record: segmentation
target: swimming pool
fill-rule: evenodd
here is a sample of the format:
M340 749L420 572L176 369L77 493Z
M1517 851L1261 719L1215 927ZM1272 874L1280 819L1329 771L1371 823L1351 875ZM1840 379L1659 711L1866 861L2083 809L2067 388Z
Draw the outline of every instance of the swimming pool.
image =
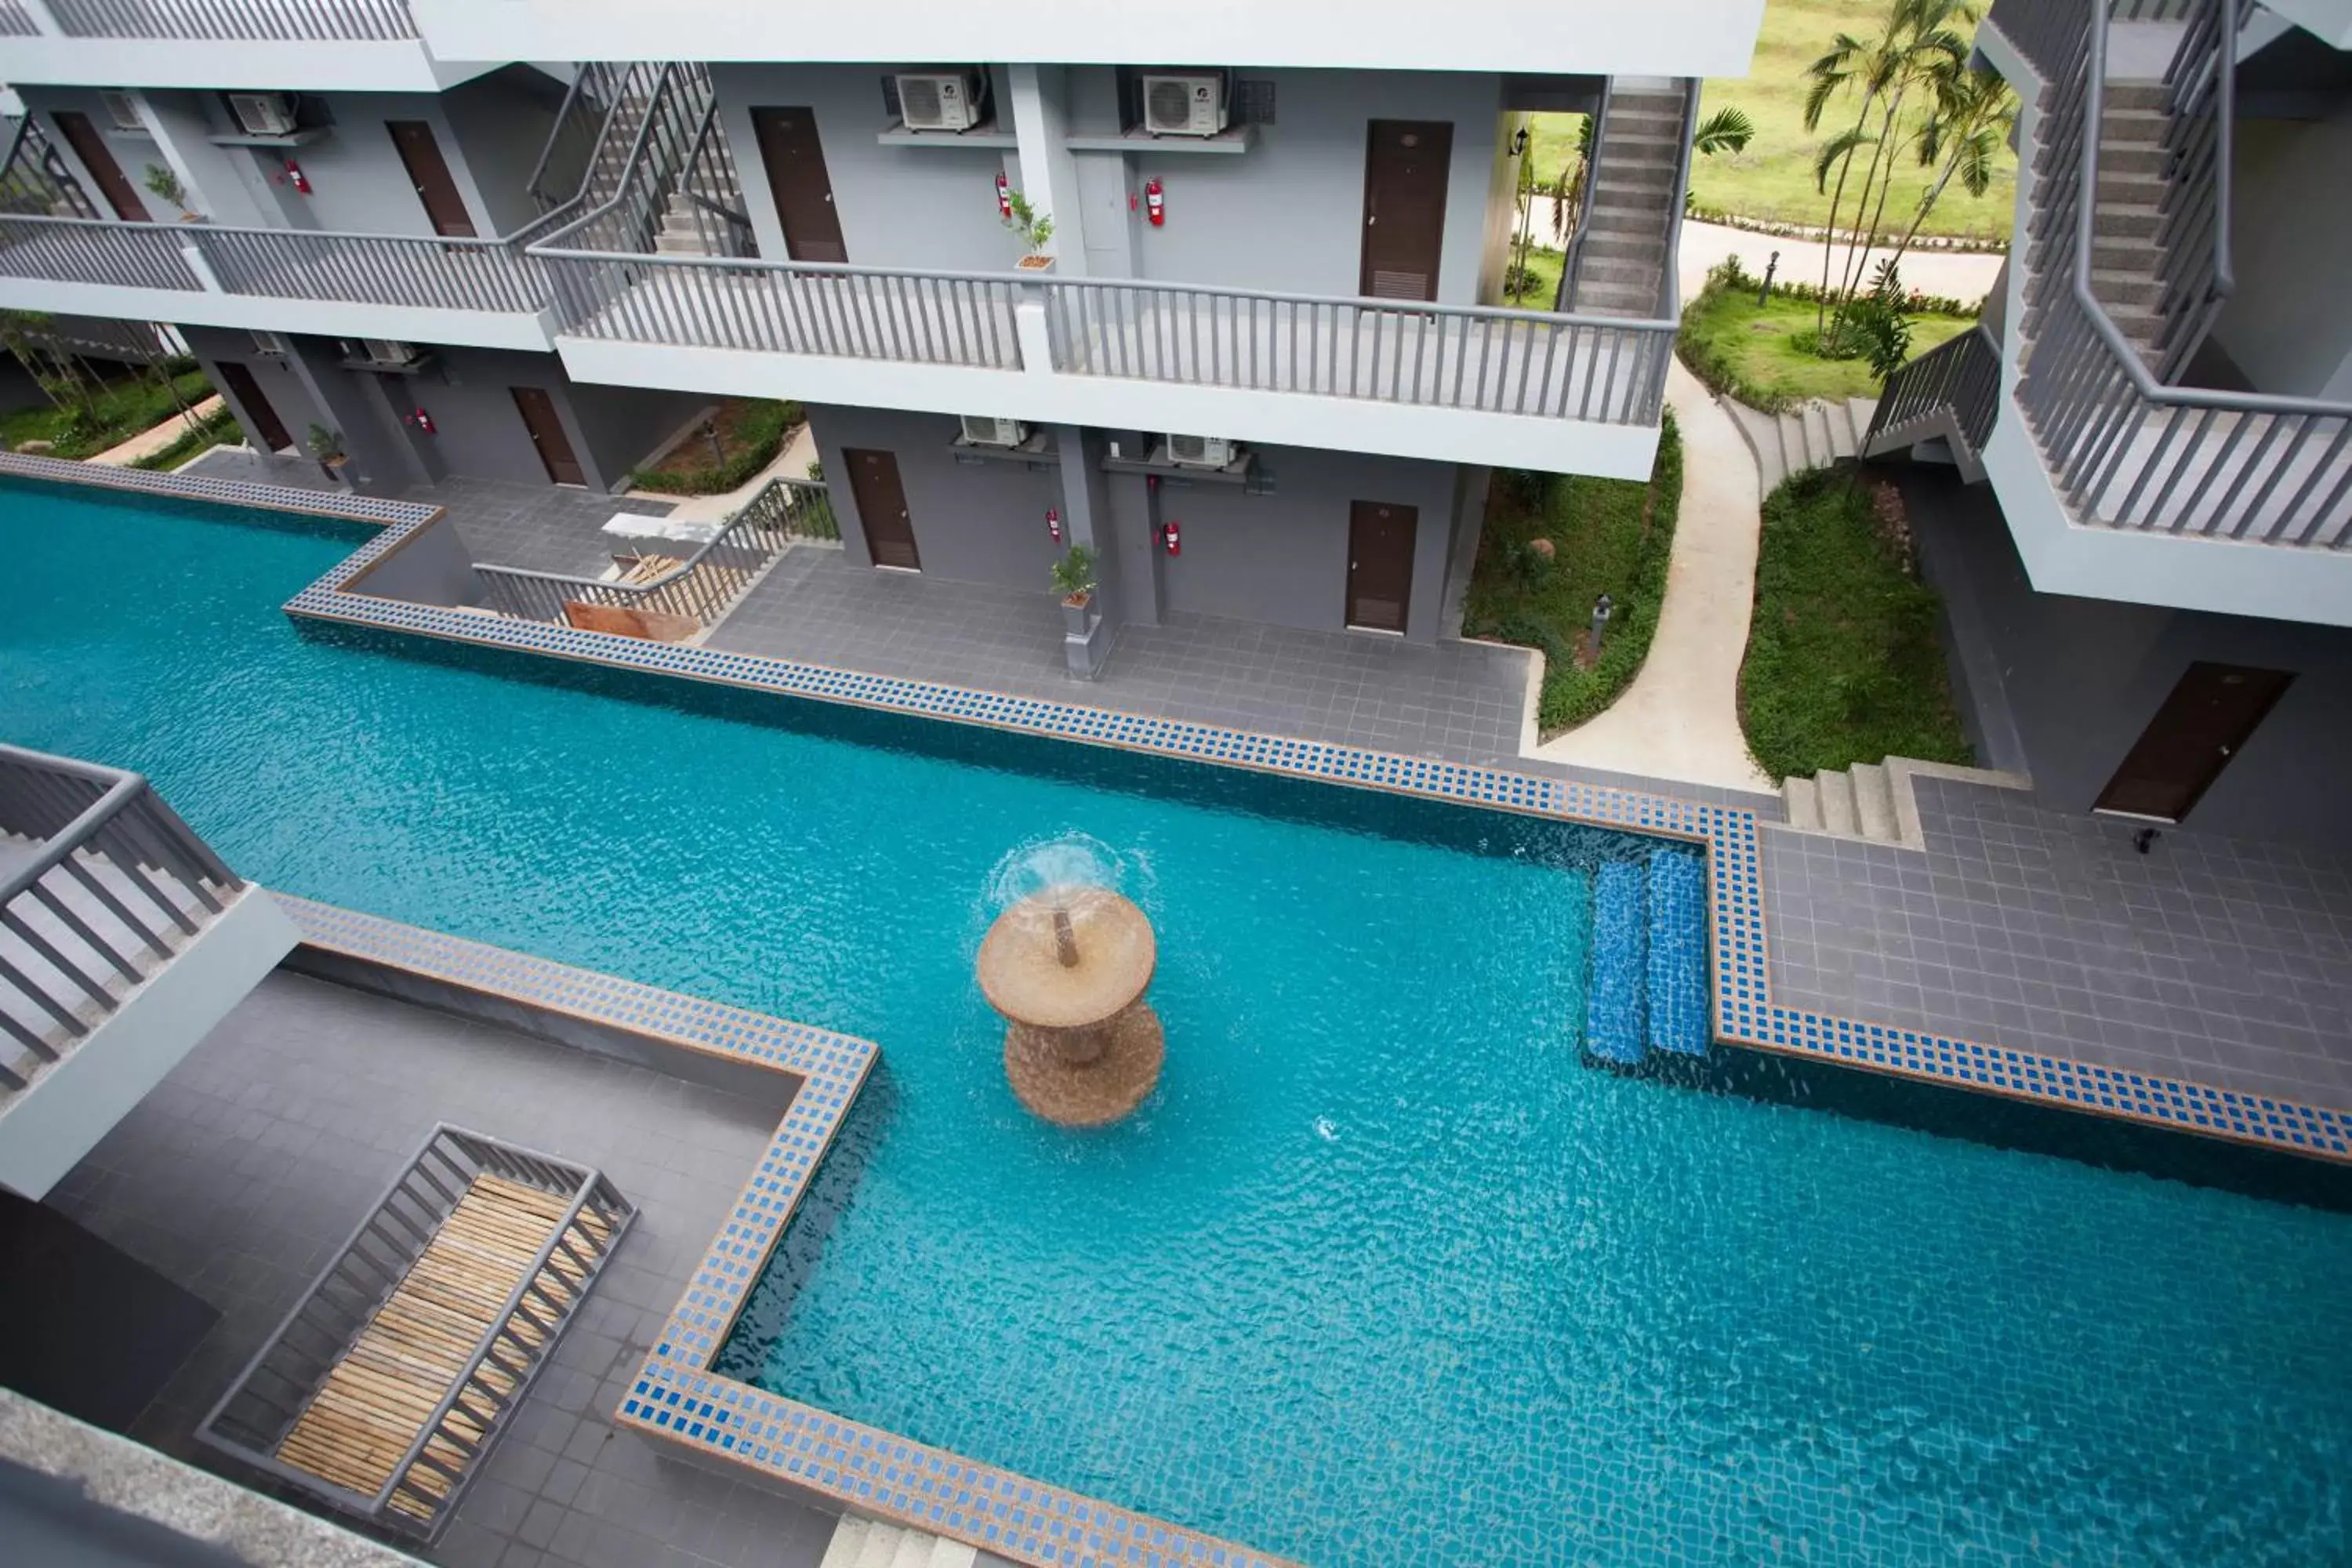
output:
M761 699L694 699L695 710L613 700L604 676L541 686L304 637L274 606L351 547L352 533L308 534L9 487L0 510L20 612L0 622L0 731L15 741L139 767L240 868L272 886L876 1037L886 1055L730 1352L729 1368L824 1408L1321 1564L1801 1558L1855 1562L2004 1554L2065 1560L2322 1562L2341 1552L2352 1355L2326 1326L2352 1285L2352 1223L2342 1217L1591 1070L1572 1047L1585 972L1587 873L1630 841L1445 808ZM992 871L1020 845L1076 831L1118 850L1161 931L1169 1079L1140 1121L1103 1137L1051 1134L1013 1108L969 970Z

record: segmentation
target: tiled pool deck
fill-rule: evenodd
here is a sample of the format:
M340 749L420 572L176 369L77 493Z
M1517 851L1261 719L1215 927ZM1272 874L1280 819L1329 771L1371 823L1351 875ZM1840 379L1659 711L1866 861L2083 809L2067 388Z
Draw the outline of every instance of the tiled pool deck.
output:
M2336 1160L2352 1162L2352 1118L2329 1108L1793 1006L1774 993L1768 958L1759 816L1743 806L1197 723L838 669L713 647L684 648L342 593L341 586L440 514L431 507L207 481L7 457L0 472L380 522L384 530L286 606L289 614L609 666L1681 837L1706 844L1715 1031L1719 1041ZM343 911L295 903L308 937L378 961L447 974L473 987L661 1035L692 1048L737 1054L809 1079L622 1404L617 1420L719 1459L745 1464L862 1510L901 1518L1025 1562L1054 1564L1258 1563L1262 1557L811 1409L711 1373L707 1368L872 1057L864 1043Z

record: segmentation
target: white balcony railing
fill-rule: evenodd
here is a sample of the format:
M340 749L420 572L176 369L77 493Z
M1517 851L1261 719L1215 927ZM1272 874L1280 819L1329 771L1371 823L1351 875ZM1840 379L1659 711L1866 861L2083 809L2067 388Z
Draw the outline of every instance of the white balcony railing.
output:
M65 37L146 40L266 41L399 41L417 38L417 29L403 0L47 0L48 12Z

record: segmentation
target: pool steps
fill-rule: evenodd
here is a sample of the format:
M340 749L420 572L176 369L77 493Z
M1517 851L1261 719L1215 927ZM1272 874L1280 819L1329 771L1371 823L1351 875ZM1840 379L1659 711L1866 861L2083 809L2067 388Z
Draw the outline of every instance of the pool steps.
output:
M1602 1060L1631 1065L1653 1051L1704 1057L1709 1044L1705 939L1705 879L1702 861L1691 851L1661 846L1643 859L1606 861L1595 871L1584 1039L1586 1050Z
M843 1513L823 1557L819 1568L974 1568L979 1554L973 1546L851 1513Z

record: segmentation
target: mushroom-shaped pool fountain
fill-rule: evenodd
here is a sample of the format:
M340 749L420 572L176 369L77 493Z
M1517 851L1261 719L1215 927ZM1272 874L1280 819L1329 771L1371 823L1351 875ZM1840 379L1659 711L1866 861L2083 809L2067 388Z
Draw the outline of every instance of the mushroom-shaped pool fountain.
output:
M1133 1112L1157 1082L1165 1052L1160 1021L1142 996L1156 965L1156 938L1139 906L1106 887L1061 883L1011 903L994 921L978 951L977 977L989 1005L1010 1022L1004 1043L1004 1067L1013 1092L1031 1111L1048 1121L1066 1126L1100 1126Z

